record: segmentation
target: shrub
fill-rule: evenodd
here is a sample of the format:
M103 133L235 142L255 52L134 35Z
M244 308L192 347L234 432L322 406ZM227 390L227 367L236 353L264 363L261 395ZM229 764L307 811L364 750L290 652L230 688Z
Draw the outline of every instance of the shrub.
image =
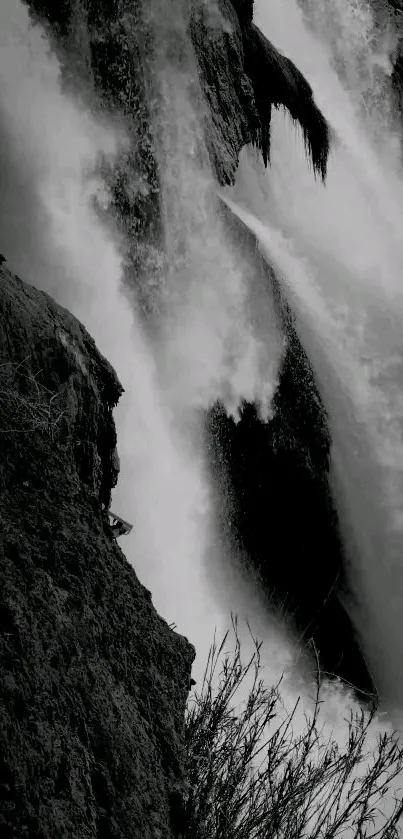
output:
M298 701L290 713L280 713L284 708L279 691L280 683L268 689L261 678L260 644L254 639L254 652L249 661L243 665L236 620L233 619L235 650L233 654L223 653L228 633L218 647L215 637L209 653L201 691L189 700L185 725L187 754L187 786L184 798L182 833L183 839L288 839L330 839L347 835L356 839L391 839L396 836L403 810L402 797L396 792L403 763L403 750L394 731L378 734L374 748L372 734L376 708L352 711L346 720L345 743L342 748L331 735L325 734L325 724L321 722L322 688L319 672L313 710L310 716L305 714L302 731L294 731ZM247 678L252 678L246 700L236 706L236 693ZM216 680L218 663L222 656L222 668Z
M60 408L60 402L61 392L51 392L39 379L40 371L35 374L29 369L27 358L18 364L7 362L0 365L0 433L4 434L27 433L35 431L40 431L52 438L64 413Z

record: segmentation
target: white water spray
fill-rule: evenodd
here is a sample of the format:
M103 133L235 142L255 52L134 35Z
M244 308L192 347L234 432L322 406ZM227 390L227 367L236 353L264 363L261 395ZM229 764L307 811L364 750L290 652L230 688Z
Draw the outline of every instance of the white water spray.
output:
M168 145L163 183L167 212L167 241L166 308L162 342L152 347L144 334L139 315L123 294L119 244L98 220L92 205L94 196L106 205L110 199L97 172L97 156L100 151L113 157L128 140L106 117L101 124L60 90L58 61L50 53L40 28L31 28L26 10L18 0L6 0L0 11L0 135L2 147L0 245L12 269L35 285L46 290L81 319L116 370L126 391L116 412L121 471L112 506L136 526L124 547L142 582L151 589L156 608L195 644L198 654L194 675L200 679L215 626L220 636L227 629L231 609L242 617L248 613L256 635L267 638L267 661L275 679L291 659L264 613L257 588L239 577L235 562L230 578L220 571L222 546L214 528L209 487L205 467L200 412L220 395L235 414L242 396L268 404L275 385L282 344L269 296L260 288L261 306L260 334L254 330L248 305L247 274L242 272L242 260L230 252L215 214L216 197L211 173L192 157L191 131L183 132L187 115L198 119L186 91L185 77L168 77L169 65L163 65L168 122L165 127ZM271 340L262 340L262 329L269 323ZM182 85L183 99L175 94L176 84ZM212 582L207 573L213 566L217 569Z
M316 101L331 125L335 138L326 188L308 177L299 139L296 143L286 119L279 113L273 121L272 167L268 174L250 152L244 152L237 184L230 198L239 204L234 208L256 235L269 261L277 267L297 316L298 329L315 368L330 417L332 437L333 482L351 562L351 585L360 602L354 616L363 636L367 654L373 666L383 698L392 706L403 707L402 645L403 563L403 400L399 394L403 377L403 343L401 326L403 313L403 249L400 229L403 206L403 187L397 138L387 134L381 153L376 130L369 134L369 123L363 115L361 90L348 90L345 77L341 82L325 35L314 33L315 15L309 28L297 3L261 0L257 4L257 23L266 35L296 63L312 85ZM338 45L349 78L353 53L348 41ZM334 2L321 7L322 15L331 8L333 16L343 17L345 4ZM369 5L358 3L368 22Z
M107 203L109 198L95 172L98 151L113 155L127 139L107 123L99 124L60 91L58 66L37 29L32 30L19 0L5 0L0 11L0 137L2 141L0 247L15 270L34 284L49 291L83 321L116 370L127 391L116 414L122 470L113 506L136 525L126 551L142 582L151 589L156 608L196 645L198 656L194 675L200 680L215 625L220 635L228 626L229 609L249 617L254 632L263 642L266 681L273 682L295 655L264 614L258 592L238 575L235 563L233 577L216 574L221 591L216 595L207 574L208 563L219 566L222 546L215 537L198 412L220 397L235 415L242 397L268 403L275 384L282 344L268 291L253 284L253 271L228 244L216 214L213 178L192 153L190 124L200 128L183 78L164 66L166 112L172 136L167 133L163 177L168 255L166 316L160 345L152 347L143 333L140 317L122 293L119 245L98 220L90 204L94 195ZM312 355L325 337L325 324L335 325L325 299L306 283L308 269L290 254L283 240L275 234L267 245L271 258L287 278L298 270L295 295L310 316L319 298L318 316L322 329L312 347ZM344 711L345 694L334 690L327 705L336 727ZM329 329L329 357L337 347L337 339ZM258 304L262 317L257 326L252 316ZM280 215L281 201L273 204ZM334 364L335 378L342 368ZM309 256L309 237L304 231ZM272 151L281 160L279 148ZM356 405L349 394L348 405Z

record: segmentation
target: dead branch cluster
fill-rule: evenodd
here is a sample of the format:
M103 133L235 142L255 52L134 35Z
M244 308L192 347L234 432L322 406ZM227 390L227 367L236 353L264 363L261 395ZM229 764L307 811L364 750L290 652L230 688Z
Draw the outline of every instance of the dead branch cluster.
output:
M0 434L28 433L39 430L53 439L56 430L64 414L64 410L61 407L61 391L51 392L40 380L41 370L34 373L28 368L29 356L18 364L8 361L0 364Z

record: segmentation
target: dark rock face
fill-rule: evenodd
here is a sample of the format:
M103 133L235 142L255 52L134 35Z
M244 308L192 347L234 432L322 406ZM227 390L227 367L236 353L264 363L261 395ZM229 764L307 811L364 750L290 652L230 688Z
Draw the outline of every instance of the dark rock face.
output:
M252 23L253 17L253 12L254 0L231 0L232 5L237 13L241 26L246 26Z
M190 27L191 36L198 62L202 84L209 107L206 130L206 139L211 159L218 181L222 184L234 184L240 149L246 144L256 142L261 132L260 120L255 101L251 80L245 72L245 62L242 25L230 0L217 0L217 15L208 14L205 7L201 4L195 7Z
M267 422L262 422L254 405L245 403L238 423L228 416L221 405L215 405L207 418L206 439L219 519L228 539L240 548L250 569L258 573L267 597L268 608L284 619L303 644L314 643L322 672L342 678L355 687L361 700L374 695L375 689L351 620L343 604L352 600L346 584L345 557L336 514L329 486L329 467L331 442L326 414L311 366L295 331L293 318L274 276L256 252L253 236L238 220L228 217L228 224L235 230L238 243L244 253L255 254L256 266L274 286L278 309L287 340L278 386L273 402L273 418Z
M240 149L249 142L259 149L267 166L270 160L270 132L272 107L286 108L292 119L301 125L307 151L312 160L314 170L325 180L329 145L329 131L326 121L314 102L310 85L290 59L280 53L252 22L253 6L252 2L217 0L218 17L208 13L203 4L196 5L191 22L190 30L200 68L202 86L210 108L207 136L211 157L219 182L230 185L234 182Z
M245 404L238 424L218 404L208 417L207 436L213 480L222 505L221 513L224 524L236 546L244 552L249 567L258 573L267 596L268 609L284 619L303 645L314 643L323 676L337 676L356 688L360 699L375 695L374 687L349 616L342 602L348 593L345 580L343 547L340 541L337 518L328 486L329 441L324 411L308 361L295 334L291 334L279 387L274 400L275 416L269 423L262 423L254 405Z
M170 630L152 606L150 593L142 586L112 536L105 511L117 473L115 450L116 438L112 412L122 390L113 371L83 327L49 297L23 283L0 267L0 378L2 395L0 409L1 456L0 461L1 524L0 603L0 834L5 839L35 839L125 837L172 837L170 803L181 788L183 751L182 728L194 650L187 641Z
M325 180L330 146L329 128L321 112L314 102L312 89L302 74L290 59L278 52L253 23L243 29L243 42L245 58L245 71L252 82L255 100L259 115L260 127L260 136L257 144L261 149L265 165L270 161L270 128L272 107L285 107L293 120L301 125L306 148L311 157L314 170Z

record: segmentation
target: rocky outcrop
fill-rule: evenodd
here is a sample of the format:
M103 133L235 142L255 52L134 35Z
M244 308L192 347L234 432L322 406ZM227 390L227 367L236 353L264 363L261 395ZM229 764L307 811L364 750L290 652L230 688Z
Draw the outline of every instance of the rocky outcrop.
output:
M269 273L264 260L257 255L253 235L233 216L226 219L243 252L255 258L256 267L274 286L279 312L287 338L287 345L278 385L273 401L273 418L263 423L255 406L246 402L236 423L220 405L214 406L206 420L206 444L209 451L212 481L215 488L217 514L228 541L241 550L249 570L258 576L265 593L269 610L293 630L296 641L311 649L313 643L322 673L327 676L337 676L356 688L359 701L371 700L375 693L375 687L362 652L359 638L344 604L352 601L346 578L346 561L336 513L329 485L329 471L331 440L326 413L311 365L295 330L293 317L274 276Z
M209 105L210 118L206 134L218 180L223 184L234 183L240 150L249 142L260 150L266 166L270 160L270 132L272 108L285 107L293 120L301 125L307 151L311 158L314 170L325 180L329 145L329 131L327 123L314 101L311 87L292 61L278 51L253 22L253 4L244 0L217 0L214 15L210 5L196 4L190 24L190 32L199 64L202 86Z
M316 651L322 677L337 676L356 689L359 701L371 700L375 693L375 688L360 648L359 640L343 601L348 595L343 547L340 538L337 518L328 484L329 443L324 412L308 361L295 334L291 338L280 385L274 401L275 416L267 425L261 422L255 406L245 403L237 423L217 404L209 414L207 429L207 440L221 521L236 549L241 549L247 569L258 577L266 597L268 611L275 611L278 620L292 631L298 645Z
M0 835L6 839L84 839L174 837L175 810L182 783L184 712L194 651L187 641L172 631L154 609L149 591L143 587L113 538L106 511L117 474L116 439L112 410L123 390L108 362L103 358L85 329L53 300L7 272L4 263L0 266L0 491L1 551L0 574Z
M206 139L211 159L218 181L222 184L230 184L234 183L240 150L248 143L258 143L261 133L261 125L251 80L245 72L245 61L242 26L233 4L228 0L218 0L214 15L204 4L196 5L190 23L190 32L198 62L204 93L209 106L206 122Z
M203 89L210 107L208 125L206 134L214 167L220 184L234 183L240 149L249 142L261 151L265 166L270 162L270 133L272 108L285 107L293 120L301 125L306 147L315 171L325 180L329 145L329 129L323 116L315 104L311 87L292 61L277 50L252 21L252 3L234 2L227 0L217 0L215 16L203 4L197 5L191 21L190 30L200 68Z
M243 29L243 41L245 57L245 71L252 82L255 100L259 115L260 126L260 135L255 143L260 149L266 166L270 159L270 131L272 107L286 109L294 122L300 124L307 153L311 158L314 171L325 181L330 144L330 133L326 120L315 103L312 90L305 78L292 61L277 50L252 22Z

